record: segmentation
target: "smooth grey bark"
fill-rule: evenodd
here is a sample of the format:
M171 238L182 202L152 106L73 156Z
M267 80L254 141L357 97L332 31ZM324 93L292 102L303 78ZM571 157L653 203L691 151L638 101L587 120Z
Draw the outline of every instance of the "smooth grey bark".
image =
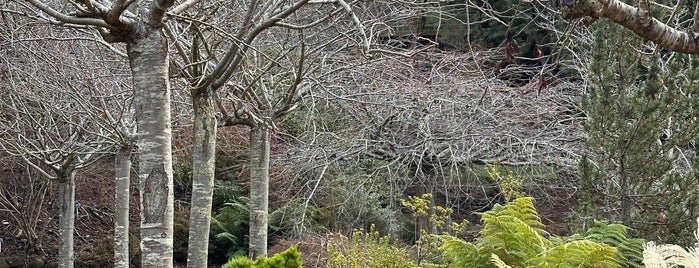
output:
M60 238L59 257L59 268L72 268L74 265L74 252L73 248L74 244L75 199L75 172L71 170L69 171L62 172L58 175L60 204L59 213L59 234Z
M268 126L261 124L257 124L250 129L250 162L249 166L250 174L250 213L249 256L254 259L260 256L267 256L268 215L269 175L271 131Z
M98 30L107 43L127 43L127 53L132 73L139 160L139 179L141 224L140 228L141 238L142 267L172 267L173 239L173 204L174 200L172 170L170 104L170 88L168 73L169 62L167 40L162 32L164 16L169 8L174 5L175 0L131 1L109 1L105 4L98 1L79 1L73 5L61 5L59 10L40 0L27 0L28 4L56 20L58 25L65 24L72 26L87 26ZM198 2L195 0L186 2L174 9L181 13ZM138 12L124 12L128 9Z
M213 90L210 88L192 92L194 115L194 136L192 192L190 207L190 220L187 267L196 268L207 268L209 234L210 230L212 199L214 183L215 165L215 150L216 144L217 122L215 115L213 96Z
M122 146L118 151L116 155L115 166L115 208L114 225L115 229L114 242L114 266L121 268L129 268L129 212L130 190L130 172L132 164L130 159L132 148L131 146Z
M682 53L695 54L699 54L699 25L697 21L699 14L699 8L695 14L695 25L691 28L684 31L676 29L652 17L649 10L629 5L620 0L560 0L561 16L565 19L577 19L589 16L595 18L607 17L616 23L632 31L637 35L652 41L660 45L669 50ZM642 0L639 5L643 7L647 6L647 2Z
M127 52L133 76L133 86L138 145L141 225L140 224L142 258L141 263L142 267L173 267L173 202L174 198L173 187L171 147L170 88L168 77L169 62L167 41L161 30L162 26L157 27L147 24L137 24L127 44Z

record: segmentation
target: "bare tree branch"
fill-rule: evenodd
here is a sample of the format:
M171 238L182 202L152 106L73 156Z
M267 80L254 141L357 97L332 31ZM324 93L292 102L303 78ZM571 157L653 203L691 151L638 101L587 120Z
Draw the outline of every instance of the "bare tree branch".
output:
M121 16L128 7L136 1L134 0L119 0L115 1L112 7L106 15L104 19L108 23L112 25L119 26L121 25L120 18Z
M188 0L184 2L171 9L168 13L169 14L181 14L185 11L189 9L193 6L201 2L201 0Z
M81 25L87 25L101 27L109 29L116 29L116 27L109 24L103 20L99 19L91 18L83 18L71 16L61 13L47 5L41 1L37 0L26 0L40 10L44 12L50 16L56 19L62 23Z

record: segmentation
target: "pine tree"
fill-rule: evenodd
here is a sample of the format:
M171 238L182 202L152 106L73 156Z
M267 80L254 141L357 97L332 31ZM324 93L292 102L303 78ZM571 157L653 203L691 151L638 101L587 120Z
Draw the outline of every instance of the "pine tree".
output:
M608 217L623 223L646 237L662 237L676 243L691 236L686 229L698 214L699 195L696 191L698 184L693 153L696 149L693 140L699 133L699 125L695 113L699 103L696 98L699 88L698 59L692 56L675 54L652 49L652 45L613 25L601 23L597 28L593 58L590 68L588 93L583 99L582 107L588 118L584 126L591 155L583 159L581 166L581 182L582 214L591 217Z

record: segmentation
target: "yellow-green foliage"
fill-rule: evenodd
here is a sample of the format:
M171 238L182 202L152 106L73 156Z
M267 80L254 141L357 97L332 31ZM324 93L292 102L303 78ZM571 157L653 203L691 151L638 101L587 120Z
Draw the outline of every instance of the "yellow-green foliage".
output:
M526 196L521 190L522 186L521 179L515 176L513 172L509 171L506 175L501 174L498 164L491 164L486 167L487 172L491 178L497 182L504 197L506 201L511 201L517 198Z
M637 268L645 267L642 265L643 255L643 246L644 240L637 238L629 238L627 235L628 227L620 224L607 224L599 221L595 221L590 229L587 230L585 239L592 241L606 244L615 247L618 251L615 257L622 267Z
M427 193L420 196L410 196L406 199L400 199L402 205L411 212L412 216L416 220L421 217L425 217L429 216L428 221L434 226L435 226L438 232L447 232L459 234L465 231L468 221L464 220L461 222L451 222L451 216L453 213L453 209L435 205L433 209L434 213L430 214L431 208L430 210L432 195L433 194ZM416 230L420 232L425 230ZM451 223L448 226L447 223Z
M302 268L302 262L300 256L300 252L293 246L283 252L278 253L273 256L269 258L260 257L254 261L245 257L238 257L233 259L221 267L224 268Z
M482 214L483 228L475 241L471 243L449 235L441 235L442 245L439 249L443 251L444 263L447 267L543 267L603 267L608 268L621 267L615 257L617 250L613 247L588 240L580 240L565 242L549 238L548 233L543 230L543 225L534 207L532 197L521 197L513 200L504 206L496 205L492 210Z
M592 268L597 267L620 267L618 263L614 257L617 252L615 248L604 244L593 242L589 240L576 240L547 249L540 254L528 260L528 267L588 267Z
M380 236L378 232L372 226L369 232L359 231L354 231L350 239L340 234L330 236L327 249L328 257L328 267L333 268L375 268L398 267L416 267L415 263L411 260L410 255L406 250L398 246L396 241L391 240L390 236Z
M420 217L429 215L430 204L430 200L432 196L429 192L419 197L417 196L410 196L406 199L400 199L402 205L412 212L413 217Z

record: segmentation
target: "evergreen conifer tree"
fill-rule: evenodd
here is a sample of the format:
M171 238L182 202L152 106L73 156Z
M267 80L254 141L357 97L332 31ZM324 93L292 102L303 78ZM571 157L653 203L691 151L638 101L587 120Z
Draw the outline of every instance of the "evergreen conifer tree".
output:
M699 198L696 165L694 139L699 133L699 122L695 113L699 107L697 96L699 92L699 60L694 56L669 53L654 49L651 44L610 23L602 23L597 28L593 58L590 68L588 92L583 98L582 107L588 118L584 126L591 155L584 158L581 164L581 212L587 219L607 217L623 223L644 236L650 238L662 237L673 243L682 243L684 239L693 237L689 226L699 214Z

